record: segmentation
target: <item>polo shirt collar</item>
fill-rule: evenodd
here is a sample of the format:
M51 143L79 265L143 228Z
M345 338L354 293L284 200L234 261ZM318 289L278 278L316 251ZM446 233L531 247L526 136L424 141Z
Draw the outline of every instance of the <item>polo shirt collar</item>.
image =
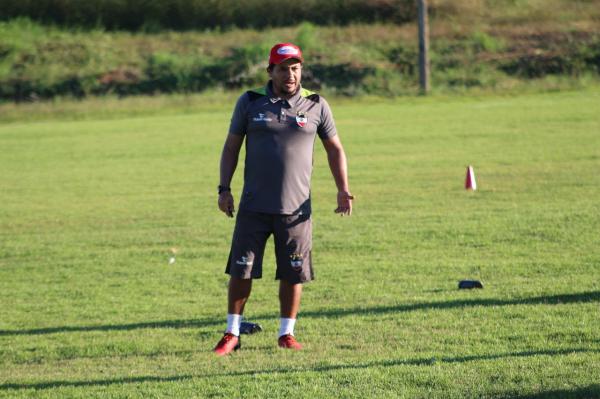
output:
M297 91L293 96L288 99L281 98L273 93L272 86L272 82L270 79L266 86L266 91L267 95L272 103L275 103L279 101L286 102L293 107L297 104L301 97L302 87L300 84Z

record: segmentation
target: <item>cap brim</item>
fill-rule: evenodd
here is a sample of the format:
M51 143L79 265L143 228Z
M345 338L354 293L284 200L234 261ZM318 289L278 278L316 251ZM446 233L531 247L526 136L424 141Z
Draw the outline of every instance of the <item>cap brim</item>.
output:
M294 59L302 63L303 63L303 59L302 57L294 56L290 56L288 57L282 58L276 61L279 61L277 62L271 62L276 65L279 64L280 64L290 59Z

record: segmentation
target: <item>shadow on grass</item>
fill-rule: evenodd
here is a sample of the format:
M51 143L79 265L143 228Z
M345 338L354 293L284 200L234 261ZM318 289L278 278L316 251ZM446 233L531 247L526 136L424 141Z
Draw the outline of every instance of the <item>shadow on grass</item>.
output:
M600 398L600 384L595 384L586 386L573 389L574 390L565 389L546 391L533 394L521 395L512 395L509 397L516 399L596 399Z
M207 378L230 377L296 373L309 372L327 372L339 370L348 370L402 366L429 366L442 363L464 363L473 361L492 360L514 357L551 356L557 356L578 353L600 353L600 349L571 348L573 349L528 351L500 354L466 356L462 357L452 357L436 359L428 358L406 359L397 359L360 363L322 365L313 367L287 368L276 368L259 370L233 371L222 373L170 376L150 376L130 377L85 381L53 381L34 383L8 383L0 384L0 391L32 389L38 390L68 387L78 387L103 386L117 384L122 384L175 382L200 378ZM580 393L598 393L598 385L591 385ZM568 395L576 392L566 391L566 397L573 397ZM531 396L531 398L541 398L546 396ZM556 396L563 391L555 391Z
M301 312L301 317L329 317L355 315L382 314L400 312L407 312L423 310L450 309L483 306L493 306L528 305L551 305L577 303L600 302L600 291L592 291L573 294L567 294L526 298L510 299L463 299L440 302L428 302L400 305L381 306L360 308L338 309L329 309L314 311Z
M176 320L171 320L151 322L146 322L126 324L106 325L78 326L66 326L42 328L37 329L15 330L0 330L0 336L21 335L38 335L58 333L69 332L111 331L125 331L141 329L166 328L197 328L214 326L225 323L223 318L213 319L198 319Z
M464 299L440 302L428 302L383 306L348 308L337 308L307 311L302 312L300 317L304 318L341 317L351 315L372 315L401 312L436 309L446 309L485 306L536 305L600 302L600 291L592 291L573 294L568 294L512 299ZM108 331L124 331L151 328L200 328L220 325L224 326L224 318L172 320L126 324L87 326L66 326L19 330L0 330L0 336L27 335L37 335L68 332ZM273 314L267 315L254 315L251 320L267 320L273 318Z

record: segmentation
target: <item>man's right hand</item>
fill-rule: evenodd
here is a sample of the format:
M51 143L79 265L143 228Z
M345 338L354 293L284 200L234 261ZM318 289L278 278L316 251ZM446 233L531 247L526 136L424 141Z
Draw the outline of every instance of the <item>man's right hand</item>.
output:
M218 206L220 210L230 217L233 217L235 210L233 197L230 191L225 191L219 194L218 201Z

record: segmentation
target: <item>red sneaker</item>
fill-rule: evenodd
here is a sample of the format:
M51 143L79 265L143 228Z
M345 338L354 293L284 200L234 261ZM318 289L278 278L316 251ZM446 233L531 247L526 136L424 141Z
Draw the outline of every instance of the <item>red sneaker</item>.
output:
M289 349L299 350L302 349L302 345L298 342L296 341L295 337L289 334L279 337L278 342L279 347Z
M219 342L214 349L215 354L219 356L223 356L228 354L234 351L239 349L241 346L240 338L230 333L225 333L221 340Z

